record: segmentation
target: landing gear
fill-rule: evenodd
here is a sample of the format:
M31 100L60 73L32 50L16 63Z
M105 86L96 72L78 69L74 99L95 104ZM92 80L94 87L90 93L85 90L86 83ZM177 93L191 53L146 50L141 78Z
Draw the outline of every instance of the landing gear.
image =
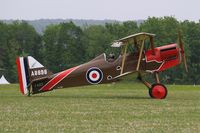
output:
M138 74L138 78L149 90L149 94L151 98L158 99L165 99L167 95L167 88L162 84L160 82L159 76L157 72L154 73L155 77L155 81L156 83L152 85L148 82L143 79L140 73Z
M167 95L167 88L162 84L153 84L151 88L149 90L149 94L151 98L160 99L164 99Z

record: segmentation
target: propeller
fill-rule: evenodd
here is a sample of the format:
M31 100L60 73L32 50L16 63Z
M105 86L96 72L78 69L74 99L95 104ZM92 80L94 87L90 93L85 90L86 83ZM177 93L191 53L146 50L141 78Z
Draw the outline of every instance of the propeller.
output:
M179 30L178 35L178 39L180 50L181 56L185 67L185 71L188 72L188 68L185 54L184 49L184 44L181 37L181 33Z

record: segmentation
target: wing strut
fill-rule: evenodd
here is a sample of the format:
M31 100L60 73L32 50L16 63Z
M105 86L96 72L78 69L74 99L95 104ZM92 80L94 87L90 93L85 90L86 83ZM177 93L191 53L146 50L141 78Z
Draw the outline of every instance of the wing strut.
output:
M150 46L151 44L152 54L155 55L154 44L153 38L154 40L153 36L151 37L150 38L150 44L151 42Z
M123 71L126 58L126 53L128 45L127 45L123 47L123 54L122 65L120 74L123 74Z
M142 57L143 47L144 49L144 44L145 40L143 38L142 44L140 49L138 61L136 69L136 71L138 71L140 67Z

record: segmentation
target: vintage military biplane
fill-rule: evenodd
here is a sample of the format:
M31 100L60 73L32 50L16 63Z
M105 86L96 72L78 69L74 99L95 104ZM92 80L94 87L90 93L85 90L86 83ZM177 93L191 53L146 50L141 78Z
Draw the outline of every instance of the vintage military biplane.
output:
M180 64L183 60L185 65L186 71L188 71L184 52L184 47L179 32L179 44L169 44L164 46L158 47L154 47L154 34L146 33L137 33L139 34L134 34L115 41L113 42L112 47L121 47L121 52L118 58L114 59L112 55L111 58L107 58L105 54L102 54L90 61L84 64L82 64L55 74L54 74L41 64L32 57L31 56L25 57L18 57L16 60L18 71L18 75L20 86L21 92L25 95L35 94L50 91L54 89L72 87L86 85L90 85L106 83L115 82L120 78L126 75L134 73L138 73L138 79L149 89L149 93L150 97L158 99L164 99L167 95L167 89L164 85L160 83L159 73L165 70ZM143 79L143 73L149 73L155 75L155 83L151 84ZM127 49L131 47L134 48L132 52Z

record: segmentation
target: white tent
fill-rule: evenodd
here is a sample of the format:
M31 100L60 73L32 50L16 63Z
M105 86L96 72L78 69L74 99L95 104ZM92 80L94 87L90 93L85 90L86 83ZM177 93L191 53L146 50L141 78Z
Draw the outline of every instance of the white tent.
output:
M5 78L3 74L2 77L0 79L0 84L10 84Z

